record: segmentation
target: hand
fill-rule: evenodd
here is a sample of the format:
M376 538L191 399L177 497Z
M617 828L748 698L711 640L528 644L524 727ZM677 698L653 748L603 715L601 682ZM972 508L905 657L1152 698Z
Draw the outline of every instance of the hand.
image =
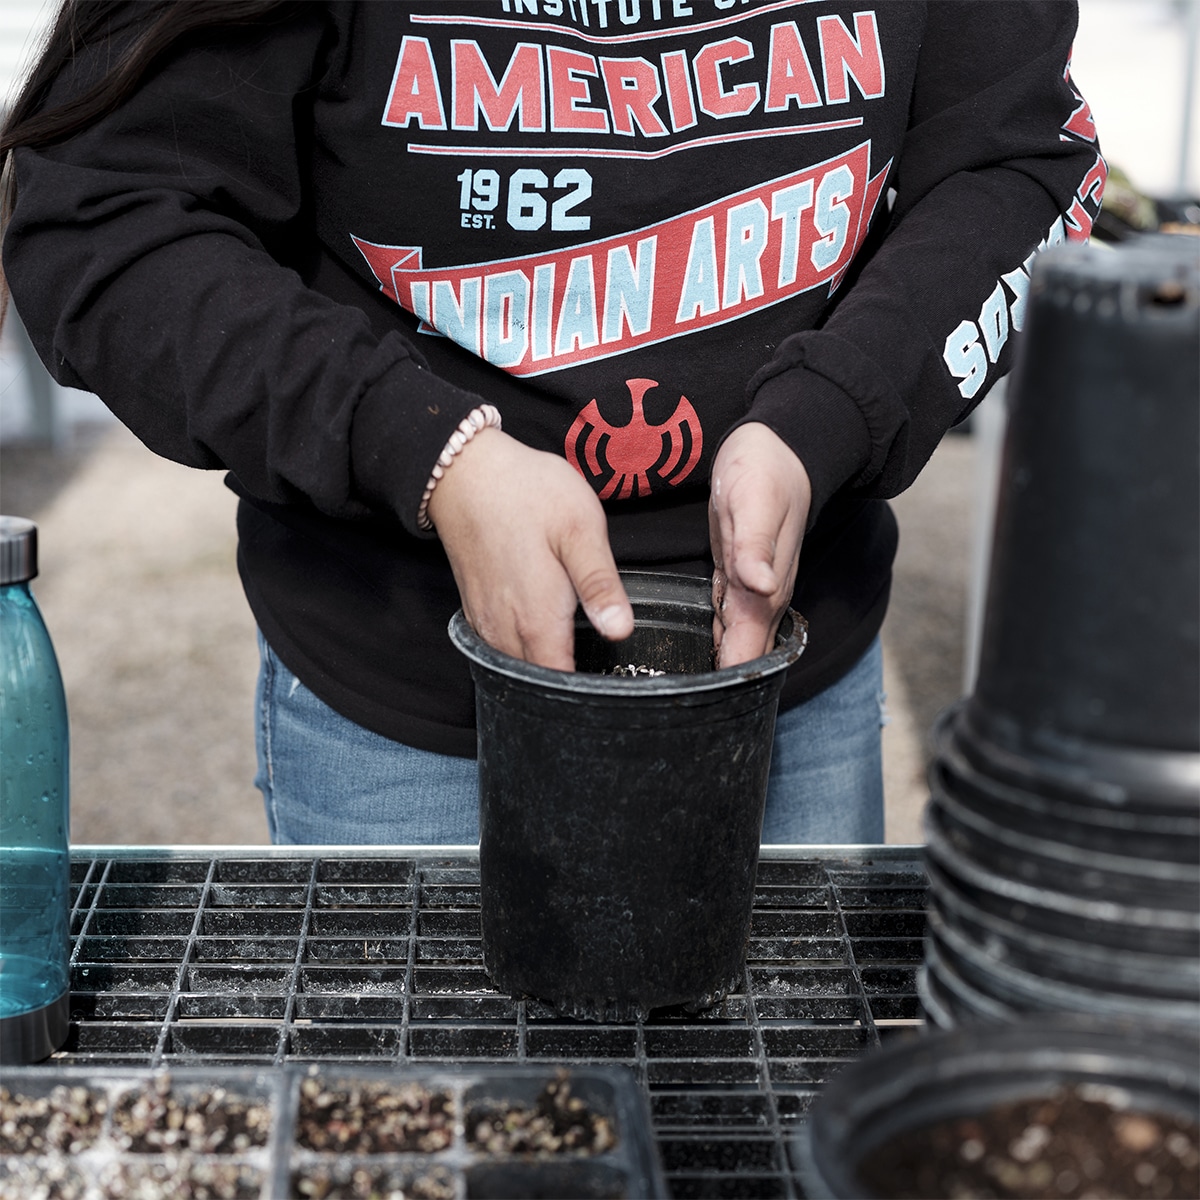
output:
M477 433L455 457L431 494L428 511L449 558L468 622L486 642L503 652L536 664L566 671L574 670L574 617L578 598L594 628L609 640L621 640L633 633L633 613L608 544L606 519L598 496L563 458L533 449L490 426Z
M718 667L733 666L760 656L773 648L777 629L793 593L799 555L811 503L811 487L807 472L797 455L766 424L752 423L737 427L721 445L714 464L709 509L710 538L715 567L713 581L714 633Z

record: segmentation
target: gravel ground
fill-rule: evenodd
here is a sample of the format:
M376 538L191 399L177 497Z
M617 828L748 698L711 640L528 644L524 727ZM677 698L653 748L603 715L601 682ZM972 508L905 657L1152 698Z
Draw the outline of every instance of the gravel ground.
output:
M120 427L107 425L78 433L71 446L53 453L16 443L0 449L0 510L38 520L42 571L34 587L56 645L67 689L72 731L72 841L78 844L266 844L267 834L261 799L254 786L253 697L257 660L253 624L235 572L234 499L217 474L193 471L157 458ZM892 606L884 631L889 718L884 734L888 842L919 843L929 727L937 712L960 696L976 452L972 436L950 435L916 484L895 503L902 530Z
M0 504L5 512L34 517L39 523L40 574L33 587L54 640L67 691L72 753L71 841L84 844L267 843L262 801L254 787L253 694L257 663L254 627L235 572L234 499L217 474L190 470L154 456L121 427L109 426L60 455L7 447L0 459ZM30 503L21 503L27 480L33 491Z

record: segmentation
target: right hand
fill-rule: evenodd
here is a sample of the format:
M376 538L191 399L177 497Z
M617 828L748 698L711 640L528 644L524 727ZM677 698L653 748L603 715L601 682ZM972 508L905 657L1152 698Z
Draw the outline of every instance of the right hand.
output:
M621 640L633 633L633 613L609 546L605 514L596 493L563 458L531 448L493 427L480 430L456 455L431 494L428 511L449 558L467 620L484 641L503 652L538 665L566 671L574 670L574 617L578 600L595 629L608 640Z
M787 444L766 425L754 421L736 428L720 446L713 467L709 511L713 559L714 639L719 667L737 665L766 653L773 647L779 623L792 597L801 546L811 503L811 484L803 463Z

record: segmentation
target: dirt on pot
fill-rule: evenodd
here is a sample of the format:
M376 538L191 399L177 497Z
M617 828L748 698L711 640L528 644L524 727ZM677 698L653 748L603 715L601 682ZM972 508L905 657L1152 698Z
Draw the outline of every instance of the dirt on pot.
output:
M1131 1109L1129 1095L1119 1089L1091 1083L1059 1088L1047 1095L998 1104L983 1113L935 1123L899 1134L866 1155L857 1172L872 1195L898 1200L1192 1200L1200 1194L1200 1124L1180 1114Z

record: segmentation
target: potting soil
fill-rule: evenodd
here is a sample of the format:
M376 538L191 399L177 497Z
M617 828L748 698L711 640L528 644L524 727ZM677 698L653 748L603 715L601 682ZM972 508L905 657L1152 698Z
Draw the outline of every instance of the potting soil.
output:
M631 664L619 664L604 673L617 677L656 677L666 675L666 671L641 664L629 663Z
M896 1135L863 1158L857 1172L871 1195L896 1200L1148 1200L1191 1200L1200 1195L1200 1124L1180 1114L1136 1111L1126 1106L1126 1095L1108 1088L1084 1084L1061 1088L1048 1095L996 1104L984 1113L938 1122Z

